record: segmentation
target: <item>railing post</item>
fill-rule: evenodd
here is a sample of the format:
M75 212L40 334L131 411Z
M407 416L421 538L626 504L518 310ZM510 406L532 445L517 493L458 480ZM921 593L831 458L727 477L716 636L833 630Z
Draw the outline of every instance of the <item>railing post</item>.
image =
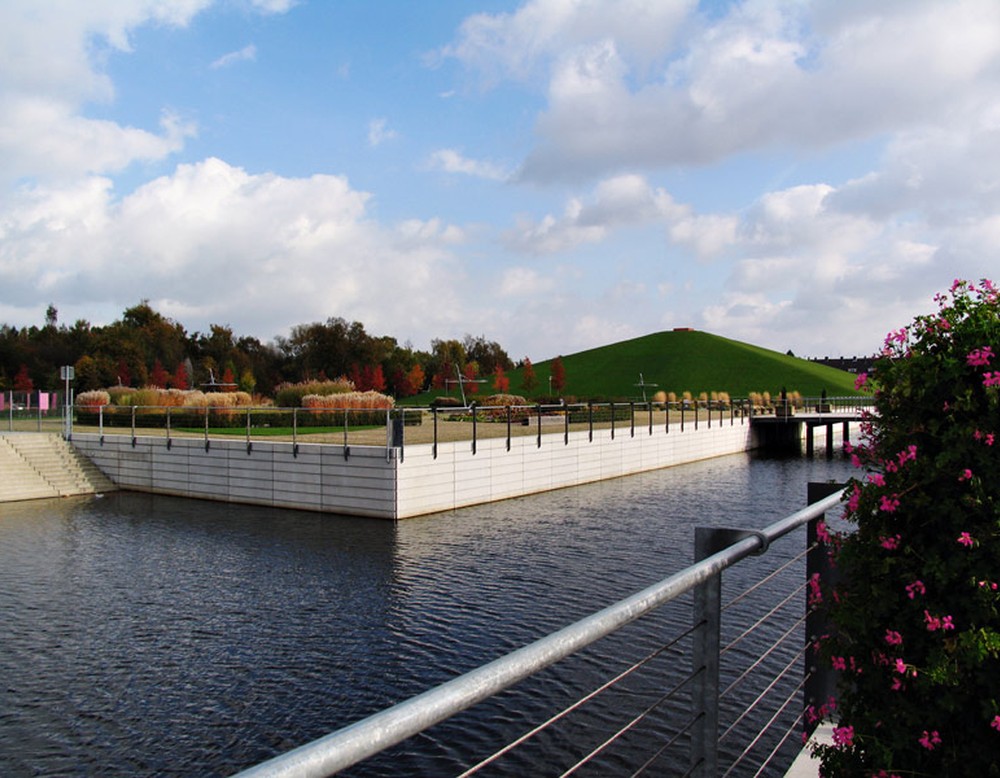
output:
M508 405L506 407L506 449L509 453L511 449L512 421L512 406Z
M718 771L718 746L719 714L718 709L721 614L721 572L712 576L694 589L693 623L695 627L692 650L693 676L690 775L706 778L714 778ZM716 529L698 527L695 538L695 563L699 562L717 552Z
M438 409L436 406L432 408L433 432L432 459L436 460L438 453Z

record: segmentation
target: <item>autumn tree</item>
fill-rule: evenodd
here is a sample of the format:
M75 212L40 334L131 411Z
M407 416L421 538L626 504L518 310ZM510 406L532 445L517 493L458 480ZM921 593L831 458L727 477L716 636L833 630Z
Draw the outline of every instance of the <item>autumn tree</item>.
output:
M503 366L497 365L494 372L493 387L495 392L506 394L509 390L510 379L506 376Z
M15 391L30 393L34 390L34 383L29 373L27 365L22 364L19 369L14 378L13 386Z
M166 388L170 377L169 374L163 366L161 361L157 358L154 362L153 368L150 375L150 382L153 386L161 388Z
M566 380L565 371L561 356L557 356L550 365L551 388L556 394L560 394L565 387Z
M521 382L522 389L527 394L531 393L537 385L537 378L531 360L526 357L523 364Z

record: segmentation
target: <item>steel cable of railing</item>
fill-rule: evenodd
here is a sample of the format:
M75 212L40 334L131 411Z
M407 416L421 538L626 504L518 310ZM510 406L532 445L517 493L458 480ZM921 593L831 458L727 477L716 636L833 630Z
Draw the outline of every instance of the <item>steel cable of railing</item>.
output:
M464 778L477 772L513 750L601 694L619 683L653 660L666 652L695 631L695 627L691 627L666 644L651 652L581 698L522 735L481 761L462 772L457 778ZM683 681L690 681L690 676Z
M241 776L328 776L374 755L531 676L686 593L716 587L722 571L767 547L775 540L822 515L842 502L841 490L758 531L752 531L686 569L562 629L406 701L243 772ZM717 720L717 712L695 707L686 730L691 732L692 742L705 739L699 727ZM692 770L714 769L715 758L709 750L698 747L691 755ZM695 683L707 676L707 656L695 658ZM789 673L788 667L761 695L768 694ZM691 629L697 630L706 622L701 616ZM717 700L718 686L713 686L710 694ZM718 740L716 732L709 745L714 748Z
M803 583L795 588L784 598L758 619L753 624L738 635L728 644L720 649L720 656L725 655L727 653L745 638L754 632L776 614L785 608L794 598L805 590L807 584Z
M745 707L743 713L735 719L723 733L719 736L718 741L721 742L727 738L733 731L767 696L787 674L804 655L806 649L803 647L786 665L757 696L751 704Z
M805 624L806 619L805 614L799 618L778 638L772 643L771 647L749 666L735 679L730 684L726 689L720 692L719 696L720 700L727 698L730 693L786 641L794 632Z
M700 715L689 719L682 728L677 731L669 741L668 741L640 766L639 769L632 773L632 778L643 773L676 743L684 734L688 733L701 717Z
M733 771L753 749L778 718L788 707L795 699L802 690L802 684L797 684L778 709L774 713L768 721L760 730L751 742L747 744L743 751L724 774L723 778L731 774Z
M587 764L596 756L645 719L665 702L669 700L693 679L695 675L689 675L667 692L660 696L655 702L648 706L639 714L633 718L604 741L596 748L591 750L587 755L561 774L559 778L563 778L574 773L581 767Z
M755 591L768 583L794 564L800 560L805 558L807 554L813 548L807 548L805 551L801 552L790 559L784 564L777 568L769 574L753 585L747 588L720 608L724 612L737 604Z

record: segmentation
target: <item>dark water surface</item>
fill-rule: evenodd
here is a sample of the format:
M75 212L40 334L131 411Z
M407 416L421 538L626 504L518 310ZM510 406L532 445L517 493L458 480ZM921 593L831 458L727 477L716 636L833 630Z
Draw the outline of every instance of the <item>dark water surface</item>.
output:
M848 478L851 469L844 460L768 459L740 455L398 523L126 493L90 498L0 505L0 775L226 775L299 745L490 660L668 576L691 562L695 524L762 527L804 506L807 481ZM548 675L393 751L357 775L452 775L526 727L522 713L535 720L562 696L590 684L604 661L622 648L614 643ZM577 735L543 738L533 753L496 771L501 774L547 774L571 760ZM656 639L656 622L628 640L630 646ZM596 774L620 769L614 761L601 763Z

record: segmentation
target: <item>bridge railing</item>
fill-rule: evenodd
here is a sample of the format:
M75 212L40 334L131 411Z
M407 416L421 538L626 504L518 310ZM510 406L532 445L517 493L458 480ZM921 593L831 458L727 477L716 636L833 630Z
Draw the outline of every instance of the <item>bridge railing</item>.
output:
M840 486L834 493L761 530L697 529L695 564L647 588L551 634L413 698L240 773L241 778L327 776L352 767L501 692L672 604L689 609L688 624L621 666L606 666L606 678L543 722L524 722L522 734L460 773L467 776L510 756L539 734L564 724L591 700L630 681L634 675L657 667L653 695L636 701L630 691L620 699L639 703L634 710L617 703L607 708L621 718L602 722L604 730L594 736L595 721L587 723L592 742L578 742L570 763L549 766L555 774L570 775L586 765L605 774L619 774L599 762L640 726L652 726L655 739L641 754L627 748L630 763L624 774L723 775L782 774L801 744L802 713L827 684L809 651L813 641L806 624L811 581L823 552L803 542L789 551L788 544L841 502ZM722 605L722 572L755 566L754 579ZM542 765L533 760L532 773L544 774Z

